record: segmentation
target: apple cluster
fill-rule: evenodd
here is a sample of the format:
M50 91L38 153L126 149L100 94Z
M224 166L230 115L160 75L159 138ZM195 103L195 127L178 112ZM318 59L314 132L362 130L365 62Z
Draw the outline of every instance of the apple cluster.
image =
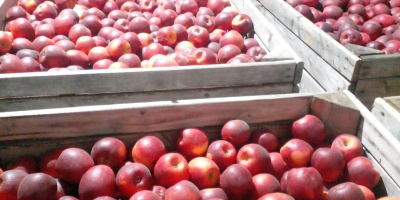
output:
M311 21L318 27L337 41L343 44L349 43L383 51L387 54L391 54L400 52L400 0L321 0L286 0L286 2Z
M43 155L39 162L29 156L20 157L16 162L7 165L6 171L0 173L0 200L35 200L39 199L56 200L136 200L289 200L376 200L372 190L380 180L380 175L367 158L363 156L362 144L356 136L348 134L341 134L335 137L331 143L327 143L326 133L324 125L318 118L312 115L306 115L292 124L292 138L280 138L266 128L259 129L252 133L250 127L245 121L238 119L230 120L223 125L219 139L210 141L206 132L198 128L185 128L177 133L176 149L169 151L161 139L152 135L144 136L137 140L129 150L120 139L113 137L106 137L99 140L93 145L90 152L74 147L53 150ZM400 200L393 197L385 196L378 200Z
M0 73L12 73L50 71L71 71L89 69L108 69L141 68L222 64L257 62L267 53L253 37L253 22L248 15L240 14L237 9L231 6L229 0L45 0L18 0L18 4L8 9L6 13L6 22L5 30L0 32Z

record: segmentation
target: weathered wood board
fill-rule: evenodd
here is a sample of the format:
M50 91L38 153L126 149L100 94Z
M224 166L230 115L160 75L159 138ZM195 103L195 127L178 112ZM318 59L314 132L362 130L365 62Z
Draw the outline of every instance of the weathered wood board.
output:
M399 102L400 100L400 96L397 96L397 97L379 98L376 99L373 105L373 109L371 111L374 116L388 129L395 138L400 141L400 106Z
M312 114L320 118L326 126L328 135L332 138L336 135L344 132L356 135L360 130L360 121L364 118L358 107L363 105L350 93L339 93L270 95L224 98L200 99L141 103L117 104L102 106L88 106L72 108L62 108L0 113L0 157L4 165L10 163L14 159L22 155L40 156L49 151L57 148L78 147L89 151L94 143L101 138L109 136L116 137L125 142L130 149L138 139L146 135L154 135L160 138L169 150L173 150L178 132L183 128L192 127L202 128L208 135L211 142L220 138L220 131L224 123L231 119L242 119L249 123L253 131L262 128L268 128L282 138L290 136L291 125L294 121L307 114ZM376 194L383 195L397 187L393 182L391 178L385 175L382 179L384 186L376 187L385 189ZM366 147L369 154L376 156L374 151ZM379 162L372 161L375 165Z

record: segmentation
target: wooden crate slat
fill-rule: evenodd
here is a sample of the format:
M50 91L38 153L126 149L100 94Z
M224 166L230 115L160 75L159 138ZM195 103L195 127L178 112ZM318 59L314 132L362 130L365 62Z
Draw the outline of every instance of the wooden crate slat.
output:
M284 1L257 0L263 5L277 18L279 19L279 23L275 23L275 27L283 26L287 26L289 30L286 27L284 31L280 30L282 35L286 31L290 31L299 37L304 39L303 42L308 46L315 50L315 52L334 68L350 81L354 80L354 73L353 72L360 58L356 56L346 49L344 46L337 42L324 32L318 28L310 21L299 13L297 11ZM301 51L305 49L300 47Z
M299 83L300 93L321 92L323 92L325 91L315 80L305 69L302 74L301 82Z
M394 108L384 100L381 98L377 98L374 103L371 111L378 120L392 133L395 138L400 141L400 115L399 111Z
M252 1L263 15L275 28L291 45L296 54L300 56L304 64L304 67L311 76L323 87L325 91L334 92L349 88L350 82L343 77L339 72L334 69L323 59L317 53L312 50L293 33L289 31L286 27L282 25L280 21L276 18L266 9L260 3L256 1ZM246 1L244 0L236 0L239 1Z
M169 67L157 69L146 69L106 70L93 70L72 72L63 74L55 73L44 73L40 72L34 73L0 74L0 84L3 90L0 94L0 98L32 96L47 96L77 94L88 94L128 92L183 89L229 86L241 86L284 82L288 83L294 81L296 63L292 60L288 61L281 61L238 64L234 65L220 65L177 67Z
M367 79L359 80L355 88L354 93L360 100L360 101L366 105L366 107L371 108L373 103L374 99L378 97L392 96L399 95L400 93L400 77L395 77L391 78L381 78Z
M359 75L359 79L364 79L380 77L391 77L400 76L400 65L399 67L400 59L400 55L398 54L387 54L383 55L373 55L363 56L361 57L361 61Z

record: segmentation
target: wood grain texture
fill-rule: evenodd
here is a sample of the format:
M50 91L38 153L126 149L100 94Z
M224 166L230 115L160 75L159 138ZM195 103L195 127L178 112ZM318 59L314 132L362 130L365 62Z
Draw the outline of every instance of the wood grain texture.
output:
M364 47L365 46L356 45L348 43L344 45L350 52L359 57L361 56L378 55L383 55L386 54L382 51L370 48Z
M400 169L398 166L398 160L400 160L400 149L398 148L400 145L400 141L396 139L380 121L360 102L354 102L363 117L363 129L361 137L362 142L365 147L371 154L380 164L385 171L389 174L394 181L398 187L400 184ZM349 91L343 91L347 94L352 95Z
M377 98L374 102L373 107L371 111L374 116L391 132L391 134L400 141L400 115L399 110L398 110L383 99L381 98Z
M375 55L361 56L361 61L359 75L359 79L364 79L382 77L382 78L389 77L399 77L400 75L400 55L398 54L386 54L382 55Z
M400 112L400 96L394 96L390 97L386 97L383 99L395 109L399 112Z
M323 92L325 91L314 79L305 69L302 74L301 82L297 85L299 85L299 92L302 93L319 92Z
M210 98L221 97L247 96L254 95L281 94L292 93L294 88L293 83L278 83L276 84L272 84L248 86L240 86L198 89L154 91L143 92L121 93L110 93L100 94L59 96L39 97L33 97L9 99L0 99L0 112L31 110L53 108L74 107L78 106L103 105L129 103L141 102L162 101L174 101L188 99Z
M350 82L345 78L328 63L319 55L312 49L308 46L297 36L292 32L285 26L268 10L256 1L251 1L256 5L257 9L261 12L265 19L271 23L279 33L287 42L291 44L296 54L302 59L304 63L304 67L311 76L323 87L325 91L334 92L349 88ZM275 8L281 11L282 11L282 8Z
M301 41L322 58L331 66L350 81L353 81L353 71L358 64L359 58L344 47L344 46L337 42L324 32L313 24L313 23L299 13L297 11L284 1L276 0L257 0L262 4L276 17L281 24L280 26L284 28L289 32L294 33ZM274 26L279 26L277 22ZM302 60L306 60L303 56Z
M400 77L395 77L393 78L385 78L367 79L359 80L355 88L354 93L366 107L371 108L374 101L377 97L383 97L400 95Z
M0 98L39 96L49 96L79 94L115 93L166 90L205 88L243 86L274 83L293 82L295 76L296 64L292 59L288 61L279 61L269 62L249 63L230 65L225 64L221 65L174 67L168 67L156 69L145 68L116 70L93 70L70 72L63 72L63 74L46 72L40 72L8 74L0 74L0 84L3 90L0 94Z

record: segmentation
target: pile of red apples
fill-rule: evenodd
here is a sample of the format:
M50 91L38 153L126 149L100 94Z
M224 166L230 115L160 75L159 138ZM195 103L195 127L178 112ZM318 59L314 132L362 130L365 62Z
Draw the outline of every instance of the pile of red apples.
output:
M400 50L400 0L310 0L286 0L286 2L311 21L318 27L342 44L348 43L367 47L383 51L388 54L398 53Z
M112 137L106 137L97 141L92 147L90 152L74 147L52 150L41 157L38 161L26 155L6 166L6 170L0 174L0 200L36 200L40 199L55 200L221 200L376 200L373 190L380 180L380 174L372 165L368 158L363 156L362 144L356 136L344 133L335 137L331 143L327 143L324 124L314 115L306 115L292 124L292 138L279 138L266 128L252 131L246 122L238 119L228 121L223 125L219 139L211 141L202 129L192 127L178 131L173 150L167 150L162 140L155 136L145 136L136 141L132 147L128 147L119 139ZM378 200L400 200L396 198L385 196Z
M12 73L50 71L69 71L89 69L113 69L161 67L243 63L259 62L266 52L253 37L253 23L248 15L240 14L237 9L231 6L229 0L50 0L18 0L18 4L7 10L5 30L0 32L0 73Z

